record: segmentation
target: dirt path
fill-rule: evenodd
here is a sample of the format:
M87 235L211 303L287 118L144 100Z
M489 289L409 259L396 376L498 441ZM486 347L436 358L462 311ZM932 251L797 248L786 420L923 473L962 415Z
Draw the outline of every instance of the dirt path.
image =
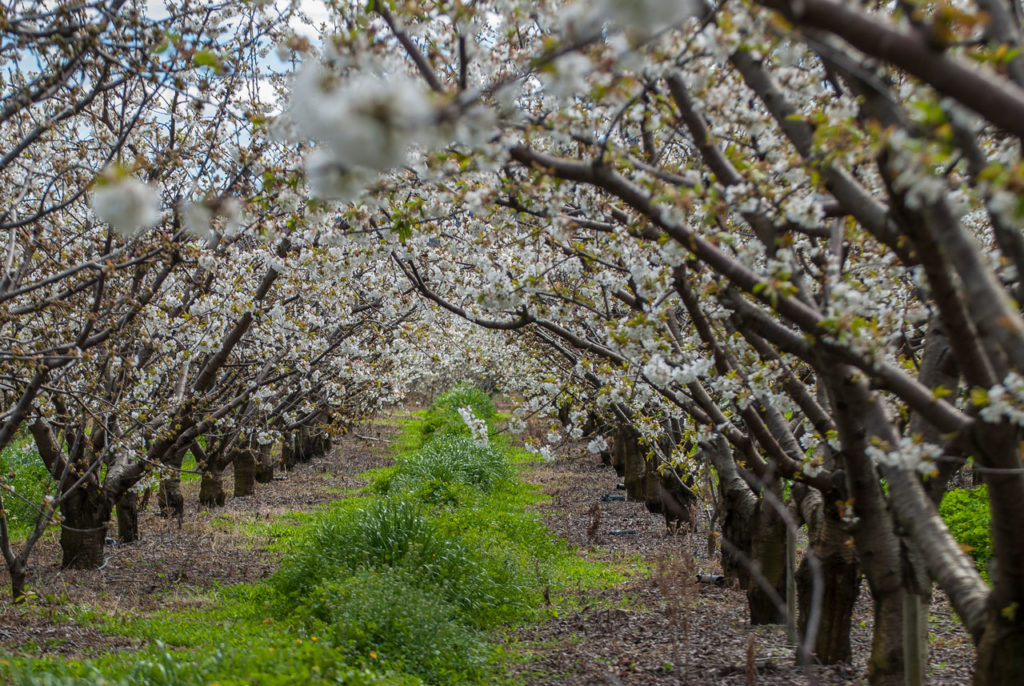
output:
M641 503L602 500L602 496L621 494L614 469L601 465L596 458L577 448L562 451L555 461L536 466L525 476L553 497L541 506L546 524L589 557L613 562L638 556L650 573L635 572L633 578L618 587L580 597L581 608L544 624L516 631L512 638L531 658L512 666L512 672L530 685L635 684L808 684L808 677L793 666L793 650L787 647L784 627L749 627L744 593L695 582L697 573L721 572L717 560L707 558L703 526L695 536L669 535L662 516L649 514ZM972 651L970 641L944 598L937 592L931 608L931 668L928 684L953 686L970 682ZM818 684L864 684L871 639L871 603L864 583L854 619L855 664L813 669ZM748 663L756 665L756 674L747 674ZM596 504L599 509L599 522L594 526Z

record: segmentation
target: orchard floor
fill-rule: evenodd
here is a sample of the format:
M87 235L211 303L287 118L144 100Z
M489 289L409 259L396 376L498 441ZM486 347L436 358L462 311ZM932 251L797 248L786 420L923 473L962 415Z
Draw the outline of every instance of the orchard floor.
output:
M524 476L550 497L538 507L551 531L578 547L579 554L627 569L631 578L614 588L581 593L558 606L574 607L541 624L513 630L507 635L509 681L530 686L544 684L863 684L871 635L870 602L864 590L854 620L855 661L850 665L814 669L808 674L795 669L783 627L750 627L746 619L744 594L736 590L695 583L697 572L719 572L716 560L707 559L703 530L694 537L668 534L661 517L650 514L638 503L600 500L603 494L616 494L617 475L575 446L561 451L553 462L533 464ZM331 452L259 488L258 498L229 498L225 507L213 511L197 508L198 480L183 482L187 508L182 522L160 518L153 503L140 516L140 542L108 547L106 565L98 571L60 570L56 534L49 533L33 553L28 584L37 596L17 607L4 596L0 603L0 645L7 651L38 656L89 657L138 645L128 638L108 636L94 628L94 613L146 613L157 609L201 607L210 586L258 581L271 574L278 564L271 529L259 525L283 514L307 510L348 494L367 483L356 475L389 463L390 441L396 434L398 414L360 426ZM964 684L970 681L972 654L970 642L944 599L937 592L931 609L929 685ZM3 571L0 582L8 589L9 580Z
M639 561L650 570L613 589L587 593L577 601L580 608L546 623L515 631L513 639L529 658L513 665L514 672L530 685L637 684L752 684L767 685L820 684L824 686L866 683L866 665L871 643L872 611L866 583L862 587L855 614L852 634L855 656L853 664L813 668L806 673L794 666L794 651L787 646L785 627L750 627L747 617L744 592L695 582L698 573L721 573L717 560L707 558L706 532L702 525L694 536L669 534L662 516L649 514L642 503L600 500L602 495L616 493L617 475L579 447L562 451L554 462L539 464L526 476L552 497L540 506L546 524L557 534L578 547L581 555L612 562L627 560ZM960 686L971 682L973 655L972 643L941 592L935 593L930 611L930 667L927 684ZM601 509L596 528L594 504ZM756 674L748 674L748 664L756 667Z

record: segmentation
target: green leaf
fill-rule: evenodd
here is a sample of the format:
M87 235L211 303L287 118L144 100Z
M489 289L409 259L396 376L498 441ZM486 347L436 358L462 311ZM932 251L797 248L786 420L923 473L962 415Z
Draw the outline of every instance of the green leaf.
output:
M989 398L987 389L977 387L972 389L970 394L971 402L975 407L986 407L989 403Z
M400 242L404 245L408 238L412 237L412 228L408 220L403 217L396 220L393 226L392 230L398 234Z
M199 67L209 67L219 74L222 69L223 65L221 58L217 54L210 50L205 49L196 52L193 57L193 63Z

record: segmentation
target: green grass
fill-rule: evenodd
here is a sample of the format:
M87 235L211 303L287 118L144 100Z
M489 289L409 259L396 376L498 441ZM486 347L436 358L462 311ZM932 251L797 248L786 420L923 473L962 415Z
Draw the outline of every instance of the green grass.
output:
M441 684L490 683L499 678L500 665L511 657L502 637L507 627L559 614L578 602L584 589L613 585L624 578L616 569L583 560L542 525L531 506L542 498L516 476L523 465L535 458L495 437L488 446L478 446L450 420L459 407L471 406L478 417L495 417L479 393L462 388L443 396L422 416L400 422L401 430L394 444L395 466L368 472L372 482L361 497L342 498L312 513L294 513L259 522L219 515L212 524L271 543L284 554L280 570L264 583L215 589L190 600L193 609L126 615L87 614L87 621L105 633L128 636L147 642L142 649L81 662L8 656L0 666L0 676L15 684L289 684L352 683ZM553 604L543 601L547 589Z

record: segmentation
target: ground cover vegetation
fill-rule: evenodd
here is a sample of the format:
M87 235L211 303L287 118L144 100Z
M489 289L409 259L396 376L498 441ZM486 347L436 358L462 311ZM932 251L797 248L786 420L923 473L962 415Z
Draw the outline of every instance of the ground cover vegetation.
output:
M466 422L441 432L428 419L460 414L447 404L463 402L494 418L494 409L486 395L467 387L443 395L423 418L407 421L396 466L377 471L370 485L303 518L303 526L280 529L276 547L284 552L279 570L266 582L216 590L202 608L126 616L95 614L100 630L147 640L146 648L96 660L72 662L9 655L2 661L8 682L18 684L110 683L119 684L478 683L493 680L504 659L496 628L538 619L557 611L562 594L611 584L622 577L605 566L580 560L565 543L554 539L528 506L539 498L516 474L529 456L506 445L462 444L469 431ZM432 498L439 482L459 500ZM544 604L542 592L554 597L555 605ZM445 464L429 468L432 459Z
M550 423L531 446L543 455L577 438L622 472L627 498L644 501L678 530L702 509L720 533L723 573L747 589L752 624L785 622L787 568L796 575L801 663L848 661L851 611L863 579L876 608L868 676L872 684L918 683L923 675L926 602L936 584L949 599L977 647L974 680L980 685L1024 682L1024 471L1020 448L1024 411L1024 337L1020 182L1024 83L1020 3L996 0L848 4L827 0L517 2L145 3L133 0L49 5L13 0L3 6L0 186L9 197L0 219L6 250L0 288L0 450L30 437L53 488L18 494L18 469L5 475L0 511L34 500L35 522L23 539L0 517L0 542L15 598L23 597L30 553L53 521L59 524L64 567L98 568L115 515L119 540L138 538L137 505L149 488L170 517L181 513L180 474L187 453L195 458L205 505L224 504L222 476L230 464L240 498L271 477L277 460L291 465L376 410L441 379L477 378L524 399L511 428L539 415ZM395 477L396 492L417 488L441 505L462 502L473 487L451 481L466 465L453 463ZM951 532L938 511L949 484L983 482L990 512ZM487 431L460 414L470 435L446 439L454 451L481 445ZM794 571L787 543L801 526L811 540ZM978 567L986 527L993 563Z

